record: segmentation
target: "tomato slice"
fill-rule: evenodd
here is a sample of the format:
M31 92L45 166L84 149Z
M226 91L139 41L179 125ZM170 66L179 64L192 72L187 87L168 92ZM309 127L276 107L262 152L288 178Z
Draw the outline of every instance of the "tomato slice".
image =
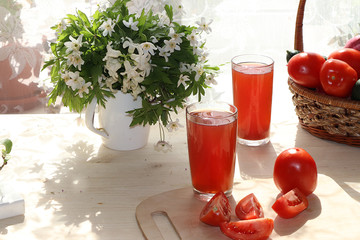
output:
M219 226L220 223L225 222L229 222L231 217L231 207L228 199L224 193L223 192L219 192L214 195L204 207L201 212L200 215L200 220L205 223L214 226Z
M245 197L240 200L236 206L235 211L237 217L241 220L246 220L260 218L264 217L264 212L262 207L258 200L253 193L251 193Z
M288 219L294 217L300 213L308 207L308 201L305 195L298 189L296 188L292 190L283 195L279 198L276 201L272 206L272 208L280 217Z
M268 218L257 218L259 219L243 220L235 222L221 223L220 226L221 231L228 237L235 240L264 240L268 238L272 232L274 227L274 223L272 219Z

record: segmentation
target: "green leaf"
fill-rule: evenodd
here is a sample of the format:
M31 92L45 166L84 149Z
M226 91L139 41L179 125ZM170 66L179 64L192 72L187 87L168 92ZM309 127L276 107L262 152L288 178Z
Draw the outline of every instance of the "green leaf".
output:
M171 5L165 5L165 10L168 17L171 23L172 21L173 23L173 9Z
M90 27L90 25L91 25L89 20L85 13L81 12L83 11L78 10L78 14L80 18L85 26Z
M4 148L3 153L8 154L11 152L13 144L11 140L9 139L5 139L0 141L0 145L1 145L5 146L5 150Z

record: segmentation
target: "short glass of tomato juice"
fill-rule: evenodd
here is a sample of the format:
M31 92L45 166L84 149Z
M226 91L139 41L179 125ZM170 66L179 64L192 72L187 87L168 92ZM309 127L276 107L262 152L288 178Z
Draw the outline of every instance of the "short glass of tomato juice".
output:
M240 144L251 146L260 146L268 143L270 139L271 108L272 104L273 78L274 61L270 57L254 54L246 54L236 56L231 60L232 71L233 101L238 110L238 128L237 139Z
M237 112L237 108L230 104L222 102L216 102L200 102L194 103L186 107L186 115L187 137L189 159L191 176L194 192L199 199L208 200L215 194L220 191L224 192L229 197L232 193L236 155Z

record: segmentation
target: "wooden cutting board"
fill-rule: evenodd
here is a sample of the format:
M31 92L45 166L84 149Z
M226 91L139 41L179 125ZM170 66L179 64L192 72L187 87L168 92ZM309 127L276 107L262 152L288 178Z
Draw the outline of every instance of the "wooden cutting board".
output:
M243 197L250 193L254 193L263 207L265 216L274 219L274 230L270 237L272 240L279 239L299 239L303 240L332 239L360 240L360 203L352 198L333 180L327 176L319 174L317 188L313 194L309 195L309 207L299 215L291 219L283 219L277 216L271 207L279 193L272 179L265 179L247 180L235 185L233 191L233 195L230 199L233 213L237 202ZM151 197L145 200L138 205L136 211L136 219L146 239L150 240L169 239L175 238L163 238L166 232L173 232L178 235L180 239L188 240L189 239L210 239L225 240L230 239L223 235L218 227L209 226L199 221L199 214L206 203L195 198L191 187L174 190L159 194ZM155 222L153 217L160 213L167 217L171 223L170 227L158 226ZM234 213L231 220L237 221ZM171 224L175 230L171 229Z

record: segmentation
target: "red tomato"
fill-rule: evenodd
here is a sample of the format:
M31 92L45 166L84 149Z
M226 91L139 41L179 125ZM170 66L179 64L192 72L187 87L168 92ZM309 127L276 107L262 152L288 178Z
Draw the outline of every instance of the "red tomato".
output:
M220 224L220 228L223 233L230 238L236 240L264 240L268 238L272 232L274 227L274 223L272 219L268 218L257 218L259 219L244 220L233 222L224 223Z
M275 162L273 176L275 184L280 191L284 194L293 189L297 188L303 193L307 196L312 193L315 189L317 185L317 167L315 162L311 155L302 148L291 148L286 150L285 150L279 154Z
M272 208L280 217L288 219L294 217L303 211L309 206L308 201L306 197L299 189L296 188L292 190L283 195L275 201L275 202L272 206Z
M253 193L251 193L245 197L240 200L236 206L235 211L237 217L241 220L246 220L260 218L264 217L264 214L263 209L261 205Z
M231 217L231 207L228 199L224 193L223 192L219 192L215 194L205 206L202 210L200 214L200 220L205 223L214 226L219 226L220 223L225 222L229 222Z
M328 59L336 59L341 60L345 62L351 66L357 73L358 78L360 75L360 51L350 48L342 48L344 49L340 49L333 52L328 56Z
M351 91L357 80L357 73L350 65L343 61L335 59L330 59L325 62L322 67L320 73L320 79L321 85L323 89L326 94L338 97L347 97L351 95Z
M288 63L288 72L293 81L298 84L309 88L316 88L320 87L320 79L319 74L322 66L325 61L324 57L319 54L315 53L305 52L297 54L290 59Z

